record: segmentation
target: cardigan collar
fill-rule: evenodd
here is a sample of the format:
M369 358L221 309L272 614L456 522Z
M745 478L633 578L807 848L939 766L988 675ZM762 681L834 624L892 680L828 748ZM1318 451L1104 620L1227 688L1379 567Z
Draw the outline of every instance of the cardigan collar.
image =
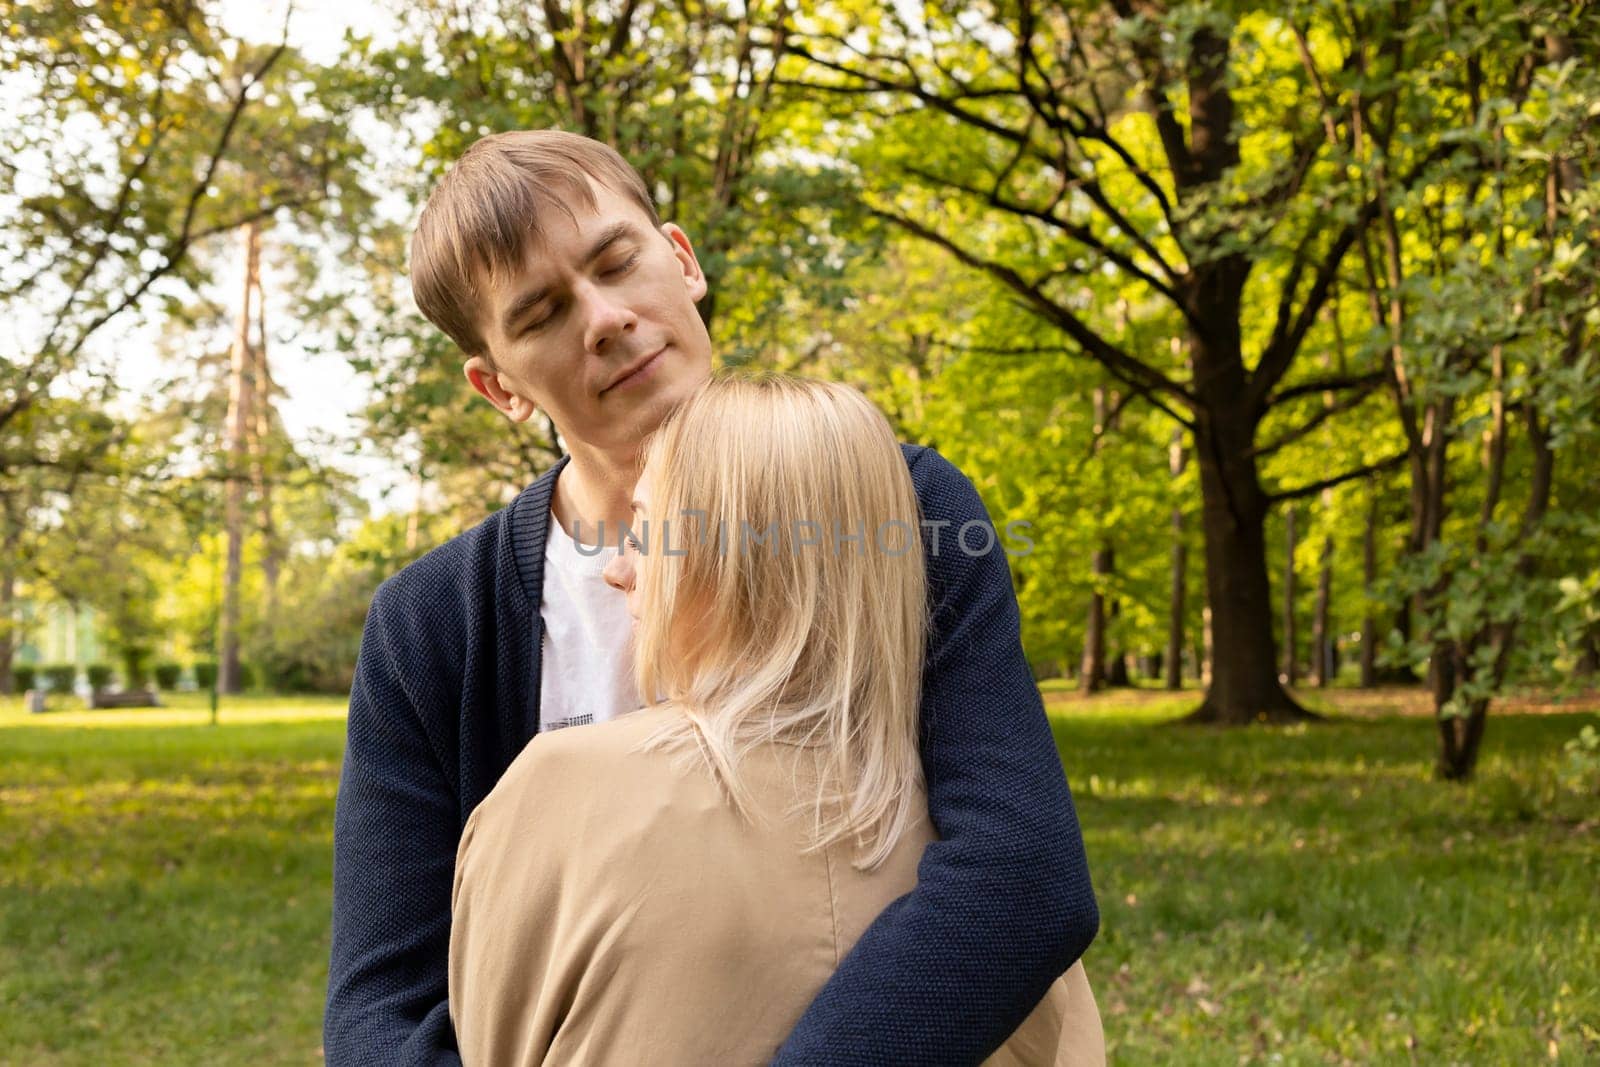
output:
M527 597L532 613L537 617L542 601L545 550L549 527L551 500L556 480L571 457L563 456L520 494L510 507L511 546L521 587Z

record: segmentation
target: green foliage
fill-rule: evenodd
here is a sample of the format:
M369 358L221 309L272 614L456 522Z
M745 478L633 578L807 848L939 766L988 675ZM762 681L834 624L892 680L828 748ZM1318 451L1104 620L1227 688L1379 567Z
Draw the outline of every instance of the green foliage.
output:
M332 561L310 561L290 572L289 581L292 586L299 577L309 593L293 611L268 622L261 637L253 645L267 685L275 691L291 692L349 693L368 603L379 579L368 567L352 565L346 556Z
M143 688L149 680L149 665L151 650L147 647L140 646L128 647L124 646L122 653L123 685L128 688Z
M47 664L40 668L40 674L45 680L50 692L59 693L68 693L72 691L77 673L76 665L71 664Z
M107 324L179 286L199 284L205 274L193 254L207 239L273 215L315 216L333 203L353 206L343 162L362 149L343 132L346 116L335 100L310 92L310 71L283 47L246 45L220 32L214 5L126 1L101 5L5 3L0 63L12 88L0 132L0 171L5 172L6 210L0 213L0 308L20 329L16 354L0 364L0 390L9 398L0 412L0 429L52 396L51 385L95 355L91 341ZM34 466L55 466L51 456L35 453L0 465L0 477Z
M152 671L156 684L161 690L168 691L176 689L182 673L182 666L176 662L168 661L162 661L155 664Z
M21 664L14 664L11 669L14 689L19 692L25 692L34 688L37 670L33 665Z
M1600 731L1592 725L1585 725L1576 737L1566 742L1562 749L1567 759L1561 769L1561 777L1564 783L1575 791L1600 798Z
M1275 584L1292 568L1302 661L1329 544L1333 629L1345 651L1368 615L1394 659L1423 668L1445 641L1462 653L1448 715L1521 684L1562 681L1600 624L1600 485L1591 458L1600 429L1600 362L1594 360L1597 78L1594 12L1547 2L1399 9L1311 0L1292 12L1214 3L1122 9L1000 1L976 6L603 4L575 20L564 6L411 3L391 46L357 38L334 68L224 37L214 4L6 5L0 67L20 90L0 136L0 308L26 330L0 373L0 570L22 601L90 608L131 685L153 657L215 660L222 565L219 441L226 401L216 346L176 368L154 400L112 389L108 324L143 314L173 351L193 355L229 316L210 287L231 257L230 229L262 215L278 252L305 280L286 333L344 354L370 391L365 437L414 476L415 512L369 518L349 479L274 426L266 450L275 544L253 530L244 542L242 652L268 686L343 692L377 582L506 501L560 454L550 425L509 426L461 383L460 356L409 304L407 229L430 186L469 143L492 131L557 125L608 139L640 167L667 217L685 225L713 284L705 309L720 361L841 377L870 392L904 438L935 445L970 474L999 525L1028 522L1033 551L1011 558L1030 663L1053 671L1079 661L1092 594L1115 602L1109 648L1142 654L1165 649L1173 547L1188 550L1185 644L1200 645L1206 586L1201 504L1247 519L1258 499L1372 465L1373 473L1320 492L1264 504L1265 559ZM1447 508L1432 543L1419 536L1411 466L1380 465L1414 449L1426 430L1437 442ZM1256 433L1235 458L1259 483L1239 494L1206 488L1197 459L1215 456L1217 429L1248 423ZM1220 44L1230 120L1203 156L1200 54ZM1523 521L1536 476L1529 415L1555 458L1546 514ZM1506 411L1504 474L1491 498L1483 442ZM1217 341L1238 359L1202 382L1193 361ZM1199 404L1100 351L1096 339L1204 400ZM350 130L356 115L401 155L396 167ZM1362 552L1370 531L1379 579L1369 588ZM1288 556L1283 522L1293 506L1299 543ZM1186 466L1172 474L1173 413ZM1096 427L1095 392L1118 413ZM275 590L264 576L275 547L282 574ZM1090 566L1101 549L1115 550L1110 574ZM1233 305L1216 273L1238 272ZM1304 336L1279 343L1303 311ZM357 277L319 269L332 256ZM1228 407L1259 384L1255 406Z
M210 660L200 660L193 663L192 668L197 688L201 690L210 690L215 686L218 674L217 662Z
M1296 617L1312 613L1327 547L1335 634L1371 616L1379 641L1413 600L1410 637L1387 642L1406 662L1424 663L1445 638L1462 648L1459 686L1442 711L1481 705L1514 679L1545 681L1560 649L1573 646L1575 613L1558 611L1557 579L1593 570L1592 469L1577 443L1596 439L1600 373L1587 352L1599 279L1592 254L1597 148L1592 120L1600 83L1576 58L1600 44L1600 19L1565 5L1482 4L1464 21L1443 5L1413 12L1322 3L1299 5L1294 15L1212 4L1110 10L1003 2L966 9L921 7L856 22L831 9L798 20L793 75L840 126L874 213L994 281L1023 314L974 316L960 303L930 340L1025 355L1026 360L946 363L952 427L943 437L996 509L1013 515L1017 500L1062 528L1057 544L1014 566L1031 660L1045 662L1078 637L1072 621L1091 586L1131 607L1114 640L1160 645L1164 517L1201 501L1236 531L1253 528L1252 500L1279 498L1265 550L1272 575L1297 574ZM1034 461L1072 433L1055 410L1080 405L1098 383L1193 417L1189 454L1238 475L1168 484L1161 425L1123 416L1124 447L1098 449L1091 462ZM1406 493L1393 474L1410 454L1413 476L1432 468L1421 441L1439 443L1451 497L1437 550L1420 531L1439 510ZM1520 523L1509 513L1541 484L1515 439L1525 419L1558 456L1550 512ZM1493 480L1467 444L1481 440L1496 404L1510 413L1510 460ZM1380 575L1406 556L1414 573L1370 583L1361 557L1370 531ZM1087 573L1099 544L1118 552L1114 582ZM1295 559L1285 557L1281 508L1298 507ZM1248 553L1206 545L1213 566L1239 567ZM1214 427L1252 427L1248 448L1222 442ZM919 302L889 287L890 308ZM1211 590L1226 589L1238 576L1212 574Z
M113 677L113 669L109 664L101 663L92 663L87 666L85 672L88 683L92 689L100 690L109 686Z
M1585 177L1600 159L1591 120L1600 79L1561 54L1600 39L1593 20L1564 22L1551 13L1558 29L1518 50L1493 35L1472 58L1482 76L1502 92L1483 100L1453 100L1455 120L1413 130L1396 154L1415 158L1443 146L1474 145L1476 151L1453 153L1432 182L1397 197L1385 252L1390 278L1374 306L1386 308L1370 347L1388 349L1395 369L1398 423L1407 434L1415 501L1410 551L1386 583L1391 603L1408 602L1420 609L1407 658L1441 665L1438 714L1456 720L1480 711L1511 684L1556 684L1563 650L1576 647L1594 621L1583 575L1595 572L1594 544L1599 533L1590 456L1600 410L1600 369L1589 356L1600 263L1577 251L1592 242L1600 201ZM1510 20L1496 24L1492 33L1521 34Z

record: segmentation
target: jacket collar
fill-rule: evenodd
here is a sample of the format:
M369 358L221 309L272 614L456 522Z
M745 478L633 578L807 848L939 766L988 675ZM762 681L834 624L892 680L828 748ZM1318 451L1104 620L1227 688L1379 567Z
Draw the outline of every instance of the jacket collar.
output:
M556 481L561 471L570 460L564 455L520 494L510 507L510 527L512 548L521 587L527 596L533 615L537 617L542 601L545 550L549 527L551 500Z

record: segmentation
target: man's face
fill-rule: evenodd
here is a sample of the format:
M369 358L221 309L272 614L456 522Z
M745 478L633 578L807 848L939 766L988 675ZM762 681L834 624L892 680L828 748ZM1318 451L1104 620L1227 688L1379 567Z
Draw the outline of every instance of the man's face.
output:
M574 206L576 224L558 211L547 223L542 240L532 247L522 269L490 281L481 309L483 331L495 369L479 356L468 359L465 370L474 387L513 421L523 421L544 408L573 448L632 449L710 377L710 340L694 304L708 289L687 236L673 224L656 229L640 206L594 182L595 211Z

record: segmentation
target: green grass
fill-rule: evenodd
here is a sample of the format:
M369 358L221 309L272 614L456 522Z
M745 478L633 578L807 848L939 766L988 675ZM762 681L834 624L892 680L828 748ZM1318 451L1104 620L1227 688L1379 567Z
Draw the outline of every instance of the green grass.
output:
M1151 691L1083 700L1052 687L1047 697L1081 815L1103 913L1102 933L1086 959L1116 1063L1495 1063L1592 1062L1600 1057L1600 922L1594 913L1600 858L1600 798L1578 796L1555 782L1561 747L1595 712L1499 715L1492 720L1479 781L1461 788L1431 781L1432 726L1401 697L1334 695L1345 717L1322 726L1225 732L1164 726L1188 704ZM0 705L0 1062L36 1064L190 1063L267 1065L316 1063L326 966L332 809L344 729L339 701L256 698L224 702L220 727L210 728L204 697L187 695L172 709L25 715L14 698Z
M332 808L343 741L342 703L249 698L224 702L220 727L210 728L204 698L190 696L175 709L22 714L14 699L0 709L0 1009L0 1062L23 1064L306 1064L319 1060L321 1003L326 974Z
M1086 958L1115 1063L1321 1063L1517 1064L1600 1061L1600 798L1569 792L1554 781L1563 743L1598 717L1592 712L1492 717L1478 780L1463 788L1431 780L1433 723L1415 715L1374 716L1370 697L1345 692L1336 698L1364 716L1311 726L1229 732L1161 724L1196 702L1149 694L1083 699L1050 697L1056 734L1074 789L1102 911L1102 933Z

